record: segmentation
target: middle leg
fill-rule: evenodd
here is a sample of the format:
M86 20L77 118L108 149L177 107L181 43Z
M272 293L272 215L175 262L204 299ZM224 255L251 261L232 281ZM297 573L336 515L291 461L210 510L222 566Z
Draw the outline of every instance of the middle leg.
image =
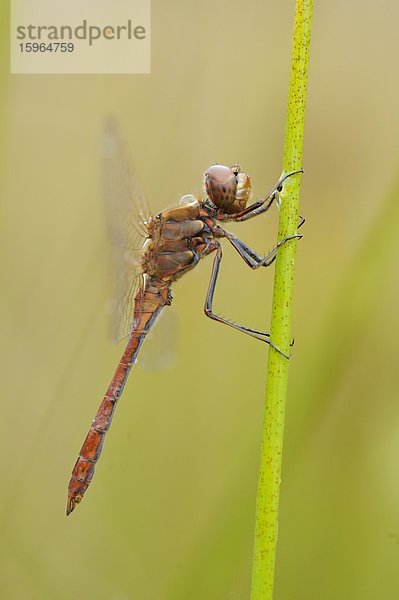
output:
M271 265L276 258L277 252L280 247L288 241L294 239L301 239L303 235L295 234L280 241L266 256L262 257L260 256L237 237L230 233L225 231L225 236L236 250L247 265L254 269L256 269L262 266L267 267Z

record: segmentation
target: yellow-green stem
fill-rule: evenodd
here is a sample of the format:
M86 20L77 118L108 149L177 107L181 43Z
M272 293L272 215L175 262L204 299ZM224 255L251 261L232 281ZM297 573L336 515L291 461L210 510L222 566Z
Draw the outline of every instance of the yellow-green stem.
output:
M279 498L280 488L285 409L288 380L288 359L270 347L268 364L265 415L257 497L255 539L251 596L251 600L272 600L277 542ZM313 0L297 0L296 3L289 91L283 162L283 174L300 169L302 165L303 138L312 11ZM290 349L292 305L294 282L295 259L297 240L291 240L283 245L277 254L275 274L271 326L271 341L286 354ZM279 241L295 233L297 229L299 199L300 175L296 175L286 181L281 197L281 203L278 236Z

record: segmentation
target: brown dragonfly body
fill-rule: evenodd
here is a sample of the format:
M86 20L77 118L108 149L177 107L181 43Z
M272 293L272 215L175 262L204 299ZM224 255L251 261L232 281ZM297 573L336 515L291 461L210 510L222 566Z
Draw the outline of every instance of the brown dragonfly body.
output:
M100 456L105 436L110 426L117 402L121 395L130 370L135 361L141 345L162 309L172 301L171 289L172 283L190 270L203 258L212 252L216 252L212 274L205 305L206 315L267 343L280 352L271 342L269 334L233 323L213 313L212 302L222 254L219 238L227 238L246 263L253 269L269 265L274 261L278 248L289 239L301 237L297 234L283 240L265 257L261 257L237 238L223 229L217 222L246 220L266 211L277 197L284 181L294 173L289 174L281 178L266 197L248 206L251 186L249 177L240 171L238 164L231 168L220 165L212 165L205 174L206 199L202 202L196 201L161 213L146 223L147 235L141 261L142 283L134 299L134 311L129 338L125 350L84 442L73 470L68 489L67 514L71 513L81 500L93 477L96 464Z

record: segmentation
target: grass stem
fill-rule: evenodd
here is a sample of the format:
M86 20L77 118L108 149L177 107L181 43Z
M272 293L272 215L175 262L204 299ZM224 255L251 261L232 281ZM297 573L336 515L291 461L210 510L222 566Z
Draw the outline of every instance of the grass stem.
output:
M255 538L251 596L251 600L272 600L273 593L278 527L278 516L286 397L288 384L288 359L270 347L268 363L265 414L257 498ZM283 174L302 168L302 156L312 11L313 0L297 0L296 3L288 103L283 160ZM296 248L298 240L290 240L282 246L277 255L274 284L271 326L271 341L286 354L290 352L292 308ZM279 241L296 233L298 222L300 175L295 175L286 181L281 197L281 203L278 236Z

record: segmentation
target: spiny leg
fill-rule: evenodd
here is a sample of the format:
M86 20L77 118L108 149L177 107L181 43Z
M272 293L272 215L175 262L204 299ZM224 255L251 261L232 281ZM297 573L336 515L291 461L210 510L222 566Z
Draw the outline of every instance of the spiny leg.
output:
M246 264L253 269L257 269L261 266L270 266L274 261L276 259L277 251L282 245L291 239L299 239L303 236L296 234L285 238L271 251L265 257L261 257L247 245L232 234L226 231L224 231L226 237L237 251ZM305 220L303 217L300 217L300 221L298 228L304 224ZM290 344L291 348L294 344L294 339ZM260 333L255 330L250 330L256 333ZM270 336L270 334L263 334Z
M267 211L270 207L275 199L277 194L283 190L283 185L286 180L292 176L296 174L303 173L303 168L289 173L284 176L276 183L274 187L265 198L258 201L251 206L244 209L245 214L239 214L233 221L244 221L259 215Z
M279 248L288 241L294 239L301 239L303 235L297 234L287 237L282 240L264 257L260 256L237 237L225 230L225 236L236 250L247 265L254 269L256 269L262 266L267 267L271 265L276 258L276 255Z
M222 250L219 244L214 260L212 272L204 309L206 315L210 318L238 330L264 342L265 342L286 358L289 359L290 357L273 344L270 339L264 339L271 336L269 333L263 332L239 325L217 315L213 311L213 299L222 256Z

